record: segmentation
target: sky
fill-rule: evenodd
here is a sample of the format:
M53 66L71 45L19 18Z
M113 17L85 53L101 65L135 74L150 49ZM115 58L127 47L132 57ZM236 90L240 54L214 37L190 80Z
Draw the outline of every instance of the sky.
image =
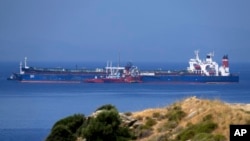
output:
M26 57L30 60L35 61L65 61L69 62L80 61L94 61L105 62L108 60L118 60L119 55L121 60L137 62L187 62L190 58L194 57L194 50L200 50L200 58L204 58L207 53L214 52L216 61L220 61L224 54L228 54L231 62L250 62L249 56L250 50L250 0L145 0L41 0L0 0L0 61L19 61Z

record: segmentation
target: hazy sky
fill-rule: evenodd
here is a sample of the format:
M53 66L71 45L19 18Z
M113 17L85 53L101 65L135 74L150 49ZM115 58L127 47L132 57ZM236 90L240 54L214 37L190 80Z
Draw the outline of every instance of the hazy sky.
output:
M215 58L218 62L224 54L228 54L232 62L250 62L249 56L250 50L250 0L0 0L0 60L5 61L20 61L26 56L33 61L98 61L117 60L119 52L122 60L137 62L155 61L164 62L186 62L189 58L194 56L193 52L196 48L200 50L200 56L203 58L205 54L211 51L215 51Z

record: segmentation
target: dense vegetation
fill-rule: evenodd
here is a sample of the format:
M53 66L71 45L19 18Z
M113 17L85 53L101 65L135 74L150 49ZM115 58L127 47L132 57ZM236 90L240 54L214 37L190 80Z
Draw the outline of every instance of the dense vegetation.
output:
M109 108L108 110L104 109L98 109L100 110L104 110L98 114L97 117L89 119L87 125L83 128L82 133L84 134L82 134L87 140L88 141L100 141L104 140L105 141L120 141L125 140L130 138L130 135L129 130L124 127L120 126L121 122L119 115L116 109L114 108Z
M197 141L225 141L225 137L221 135L213 135L210 133L216 129L218 125L212 121L212 115L206 115L201 122L194 125L191 124L179 134L178 135L176 139L176 141L184 141L192 139L192 140Z
M49 141L75 141L77 137L79 134L79 128L82 126L86 119L84 115L80 114L75 114L75 115L67 117L56 122L52 129L50 134L47 138L46 140Z
M133 137L131 133L127 127L120 126L121 124L121 120L119 114L117 110L114 106L110 105L104 105L96 110L97 114L94 116L86 118L85 116L80 114L67 117L56 122L52 129L50 134L47 138L46 141L76 141L77 137L81 137L86 139L88 141L124 141L129 140Z

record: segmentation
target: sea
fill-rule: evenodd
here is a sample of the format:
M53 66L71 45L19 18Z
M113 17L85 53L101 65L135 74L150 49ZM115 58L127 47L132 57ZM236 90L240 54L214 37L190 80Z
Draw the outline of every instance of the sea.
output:
M192 96L214 100L219 100L230 103L250 103L250 63L234 63L230 64L230 71L239 74L240 78L240 83L224 84L158 84L154 83L118 84L90 84L86 83L72 84L52 84L22 83L15 81L10 81L5 79L13 72L19 72L19 62L0 62L0 135L0 141L44 141L48 135L53 124L60 119L75 114L80 113L88 116L99 107L105 104L111 104L117 107L120 112L134 112L150 108L164 107L176 102ZM135 64L141 69L172 69L185 69L188 64L186 63L166 63L141 63ZM57 62L51 63L32 62L32 66L51 67L56 67L59 65L65 67L75 67L76 64ZM100 63L86 63L82 66L99 67L103 67L106 64Z

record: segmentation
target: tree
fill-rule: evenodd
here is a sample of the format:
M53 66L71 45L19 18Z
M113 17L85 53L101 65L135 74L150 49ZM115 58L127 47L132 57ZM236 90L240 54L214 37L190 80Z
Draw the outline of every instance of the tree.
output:
M55 127L50 134L46 139L46 141L75 141L76 139L76 135L75 137L66 126L62 125L59 125Z
M88 141L126 141L131 139L132 137L130 130L126 127L122 127L121 124L121 119L119 114L115 106L109 104L99 107L96 111L96 116L85 118L85 116L81 114L76 114L62 119L56 122L51 130L51 134L47 137L46 141L75 141L80 135L80 131L82 136Z
M109 105L105 105L97 109L102 111L101 112L97 114L97 116L89 119L89 123L87 125L83 130L83 134L87 141L116 141L127 140L131 138L131 135L128 129L120 126L121 122L121 120L118 112L114 106Z
M51 130L51 132L49 136L47 137L46 141L75 141L77 136L77 132L78 132L80 128L83 124L86 119L84 115L80 114L76 114L62 119L56 122Z

